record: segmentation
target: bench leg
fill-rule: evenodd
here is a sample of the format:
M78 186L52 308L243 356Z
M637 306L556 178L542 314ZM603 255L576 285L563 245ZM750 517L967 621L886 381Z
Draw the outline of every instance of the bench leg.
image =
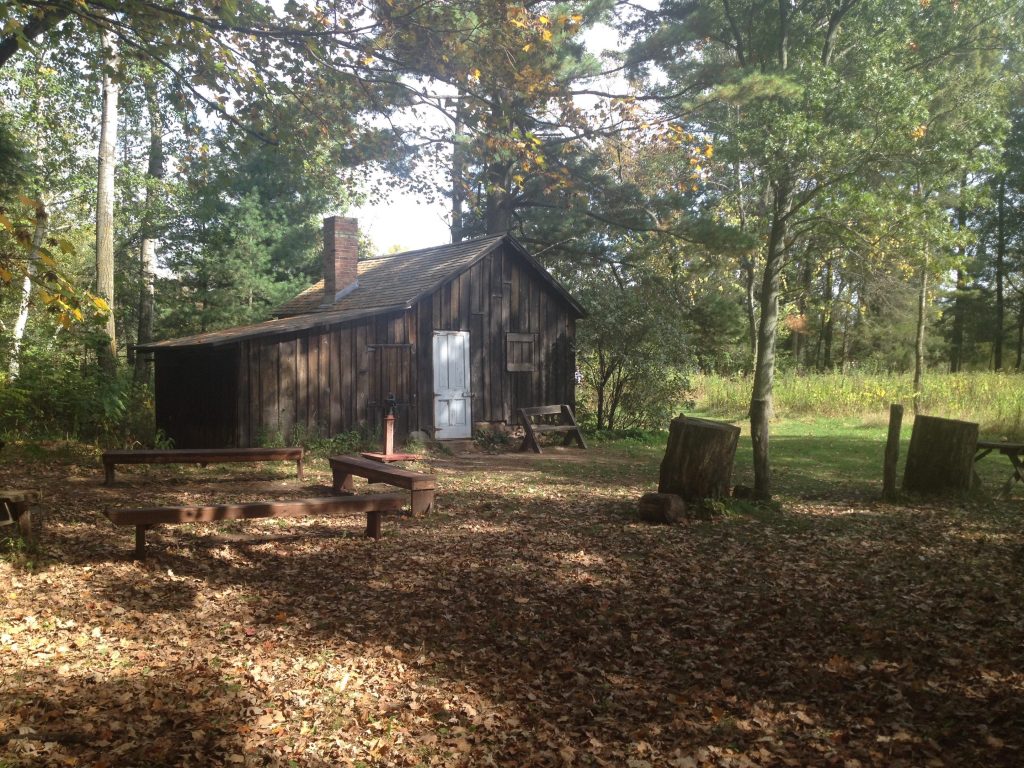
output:
M146 547L145 536L148 525L136 525L135 544L135 559L139 561L144 561L146 558Z
M114 481L114 470L115 465L112 463L104 462L104 471L105 475L104 484L107 485L112 485Z
M368 511L367 515L366 536L379 541L382 531L382 522L383 512L379 511Z
M16 502L12 504L14 517L16 518L20 535L26 542L30 541L32 537L31 522L31 513L27 502Z
M299 481L304 481L303 466L303 459L299 458L296 462L297 466L297 476Z
M431 511L434 497L434 490L413 490L411 493L411 513L413 517L418 517L426 514Z
M354 476L342 469L336 469L332 468L333 478L333 488L336 493L354 493L355 488L354 483Z

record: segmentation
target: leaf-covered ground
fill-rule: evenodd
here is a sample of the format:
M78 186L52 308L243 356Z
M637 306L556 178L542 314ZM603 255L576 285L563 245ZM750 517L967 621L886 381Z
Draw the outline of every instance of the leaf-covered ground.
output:
M886 506L838 484L784 497L781 510L749 507L712 520L660 528L633 521L634 501L656 484L659 449L598 444L585 453L566 448L527 454L437 456L419 465L440 475L436 513L424 520L387 520L382 541L362 539L357 517L166 527L150 534L152 558L143 565L131 561L132 529L114 529L101 514L104 507L321 496L329 477L325 462L313 462L301 484L284 467L126 467L108 489L96 458L52 451L32 459L10 451L0 464L4 487L39 487L47 494L37 553L7 541L0 575L0 766L832 766L1014 766L1024 764L1024 510L1019 494L1011 501Z

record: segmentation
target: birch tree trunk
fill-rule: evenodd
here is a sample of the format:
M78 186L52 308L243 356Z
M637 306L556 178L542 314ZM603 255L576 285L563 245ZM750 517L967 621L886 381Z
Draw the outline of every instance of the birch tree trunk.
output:
M37 260L48 229L48 212L43 201L39 200L36 205L34 230L32 244L26 268L26 273L23 283L19 311L13 329L13 341L8 368L9 378L13 381L17 379L20 373L20 357L21 347L28 319L33 281Z
M104 29L101 40L103 51L102 100L101 125L98 162L96 228L96 252L97 294L106 301L110 309L105 328L107 339L101 345L98 351L101 366L109 373L113 373L117 367L116 346L116 333L114 313L114 255L113 214L115 191L114 185L116 161L117 117L119 86L113 75L118 63L118 56L113 35Z
M140 248L140 293L139 298L137 343L141 345L153 341L153 329L156 259L155 209L158 201L158 185L164 176L163 121L159 108L155 83L151 79L146 81L146 95L150 126L150 143L147 175L146 206L143 237ZM146 357L137 354L135 358L134 380L138 383L147 382L149 375Z

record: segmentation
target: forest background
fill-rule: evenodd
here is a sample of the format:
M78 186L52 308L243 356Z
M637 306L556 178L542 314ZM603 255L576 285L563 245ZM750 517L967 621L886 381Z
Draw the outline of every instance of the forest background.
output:
M318 277L320 217L367 201L385 203L394 187L449 208L452 240L511 230L590 311L578 334L579 412L595 430L660 429L685 406L752 422L757 492L769 495L767 439L771 414L874 414L898 400L935 414L967 417L1006 437L1024 436L1024 72L1021 65L1022 6L1011 0L814 0L804 2L666 0L650 7L611 0L513 3L495 0L271 2L13 1L0 10L0 436L66 437L124 446L154 444L150 371L134 344L256 321ZM582 42L596 23L615 30L618 50L597 55Z

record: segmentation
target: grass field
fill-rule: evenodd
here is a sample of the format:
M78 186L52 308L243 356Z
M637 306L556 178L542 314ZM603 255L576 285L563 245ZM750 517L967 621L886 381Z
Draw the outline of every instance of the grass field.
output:
M823 417L874 424L885 424L890 403L903 403L908 413L912 410L913 394L912 380L909 374L874 374L855 372L848 374L800 374L788 372L777 375L774 387L774 406L776 414L782 419ZM922 398L922 413L977 422L984 433L1013 440L1024 440L1024 374L980 372L959 374L929 373L924 380ZM720 418L741 419L749 406L751 383L749 378L698 375L691 378L696 403L699 410Z

